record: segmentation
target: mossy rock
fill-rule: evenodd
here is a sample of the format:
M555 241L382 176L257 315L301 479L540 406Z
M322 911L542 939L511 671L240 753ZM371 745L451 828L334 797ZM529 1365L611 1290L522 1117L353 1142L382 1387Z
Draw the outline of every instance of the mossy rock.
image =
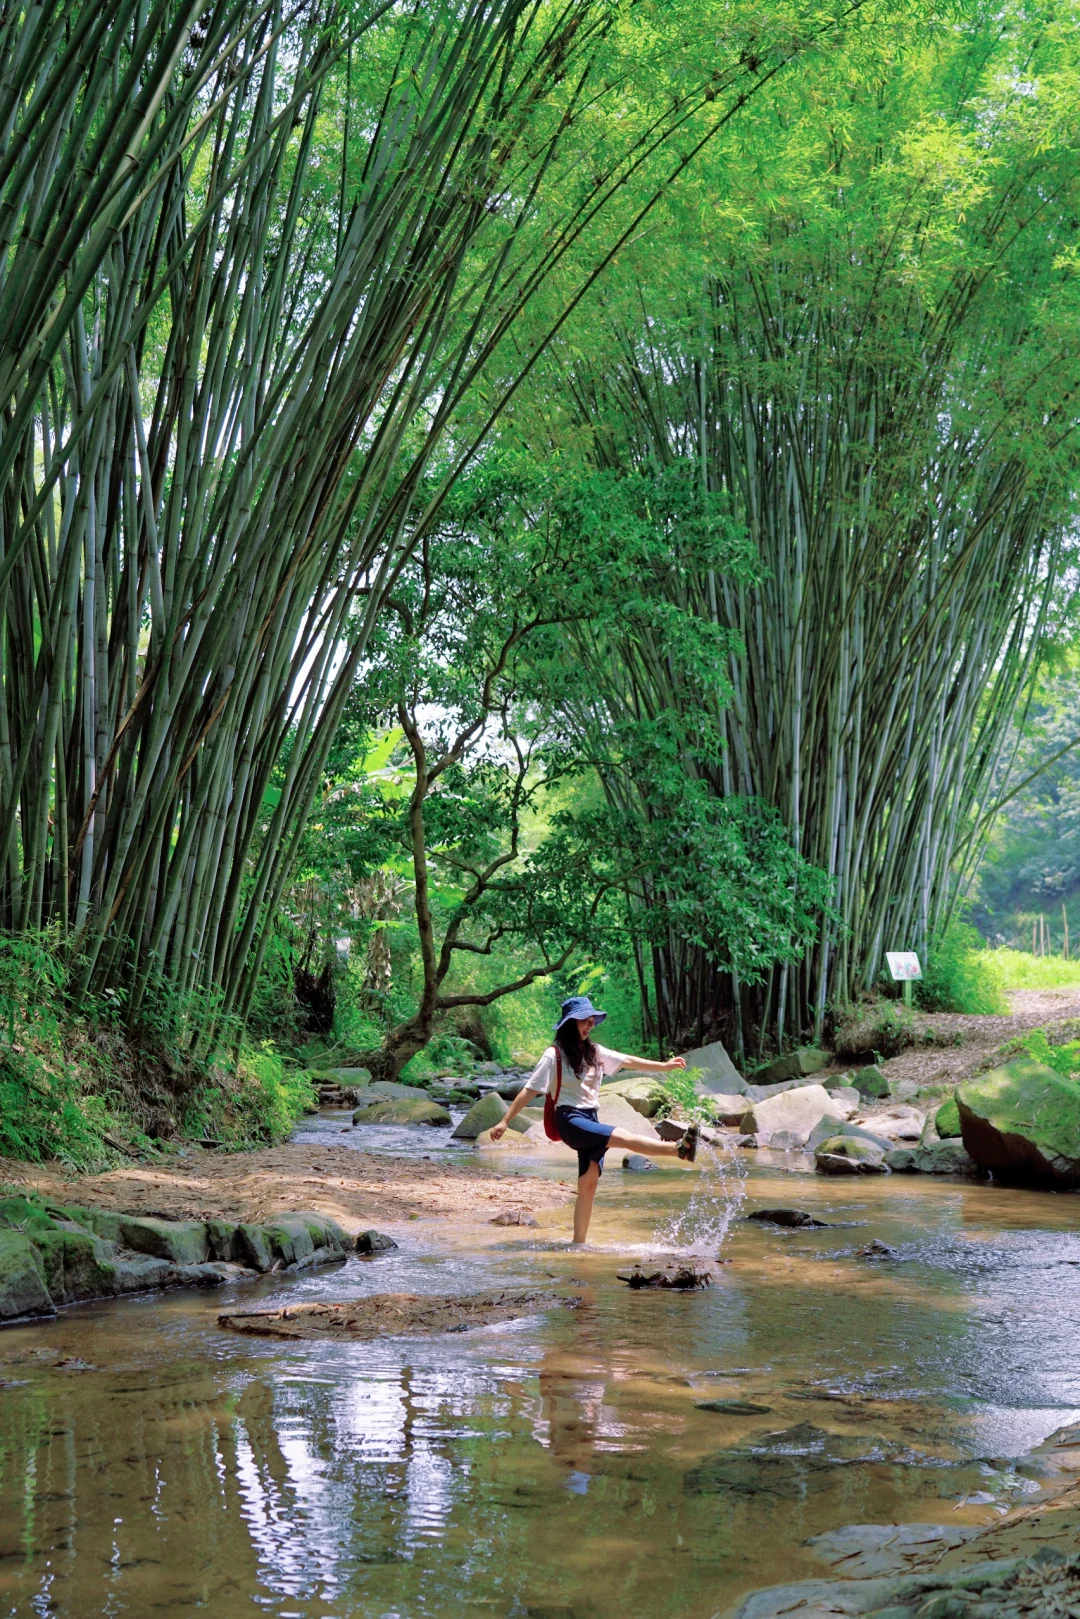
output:
M667 1093L662 1084L649 1076L632 1076L614 1080L602 1085L601 1096L619 1095L642 1116L650 1119L656 1116L667 1099Z
M472 1104L453 1132L453 1139L474 1140L482 1133L498 1124L507 1113L507 1105L496 1092L491 1092Z
M428 1098L422 1096L414 1100L390 1097L379 1099L356 1110L353 1115L353 1125L378 1124L446 1126L452 1123L452 1117L446 1109Z
M958 1138L962 1135L958 1104L954 1095L946 1101L937 1109L934 1120L934 1126L941 1140Z
M55 1315L55 1306L47 1287L39 1254L30 1237L21 1231L9 1228L0 1228L0 1320L10 1320L25 1316Z
M885 1098L891 1094L889 1081L878 1065L867 1065L844 1076L848 1083L856 1089L863 1098L873 1100Z
M957 1090L956 1100L964 1146L976 1163L1003 1180L1072 1187L1080 1186L1080 1085L1031 1058L1015 1060L963 1083Z
M888 1173L884 1150L873 1142L859 1137L843 1135L834 1135L823 1142L815 1149L815 1167L819 1173L832 1175L871 1174Z

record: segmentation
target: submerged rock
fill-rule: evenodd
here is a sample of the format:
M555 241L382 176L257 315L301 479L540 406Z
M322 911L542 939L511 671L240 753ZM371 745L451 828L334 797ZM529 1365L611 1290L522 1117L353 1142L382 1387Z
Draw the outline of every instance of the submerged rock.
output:
M695 1409L730 1415L755 1415L768 1414L772 1408L765 1405L746 1400L717 1398L709 1400L695 1402Z
M872 1260L887 1259L895 1259L899 1257L898 1251L879 1239L873 1239L858 1251L858 1256L864 1258Z
M367 1340L396 1335L428 1335L446 1332L462 1332L474 1327L518 1318L552 1306L572 1307L574 1302L549 1293L506 1291L493 1294L443 1297L435 1295L377 1294L338 1303L306 1303L267 1311L229 1312L219 1316L219 1325L244 1334L299 1339Z
M626 1282L632 1290L655 1288L671 1290L693 1290L711 1285L711 1276L708 1267L696 1264L686 1264L647 1271L638 1266L631 1273L617 1273L617 1279Z
M746 1219L750 1221L792 1228L823 1227L829 1223L820 1220L803 1210L783 1208L757 1210L747 1214Z
M819 1145L815 1151L815 1166L819 1173L834 1175L848 1175L888 1173L884 1149L870 1141L848 1136L833 1136Z
M1080 1186L1080 1085L1032 1059L1019 1059L963 1083L957 1091L956 1098L964 1146L977 1164L1004 1179L1073 1187Z
M367 1230L359 1234L356 1239L355 1246L356 1252L362 1255L368 1255L395 1250L400 1246L389 1236L374 1230Z
M259 1226L225 1221L175 1221L40 1203L20 1196L0 1200L0 1321L54 1313L58 1306L124 1295L163 1287L224 1285L274 1270L290 1271L343 1260L352 1243L342 1228L326 1216L285 1214Z
M504 1227L515 1226L537 1228L539 1224L536 1218L530 1211L506 1211L492 1218L489 1222L493 1225Z
M1075 1612L1080 1604L1080 1559L1068 1559L1054 1548L1045 1547L1030 1558L1008 1558L952 1569L877 1578L811 1580L764 1589L748 1595L734 1612L734 1619L823 1619L827 1615L857 1615L864 1619L977 1619L1034 1619Z
M622 1162L622 1170L636 1173L653 1171L654 1166L652 1160L643 1154L632 1153L624 1155Z
M847 1578L861 1579L904 1572L918 1562L956 1548L985 1532L982 1526L964 1525L919 1524L887 1525L861 1524L848 1526L812 1537L805 1543L823 1561Z

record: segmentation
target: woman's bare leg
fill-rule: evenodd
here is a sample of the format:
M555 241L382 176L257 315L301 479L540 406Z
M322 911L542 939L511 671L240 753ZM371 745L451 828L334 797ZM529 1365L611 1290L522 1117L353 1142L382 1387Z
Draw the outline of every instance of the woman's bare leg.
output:
M573 1243L582 1245L586 1241L591 1218L596 1191L600 1180L600 1170L597 1162L591 1162L586 1173L579 1177L577 1185L577 1196L574 1213L574 1230Z
M609 1148L619 1148L652 1156L678 1156L678 1143L661 1141L655 1137L639 1136L617 1127L610 1136Z

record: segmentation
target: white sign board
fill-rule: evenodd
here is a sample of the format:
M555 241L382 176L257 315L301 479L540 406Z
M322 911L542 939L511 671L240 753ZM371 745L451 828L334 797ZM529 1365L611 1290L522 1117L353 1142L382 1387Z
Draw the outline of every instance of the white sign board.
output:
M907 981L921 979L922 973L918 957L915 952L886 952L886 958L892 979L896 981Z

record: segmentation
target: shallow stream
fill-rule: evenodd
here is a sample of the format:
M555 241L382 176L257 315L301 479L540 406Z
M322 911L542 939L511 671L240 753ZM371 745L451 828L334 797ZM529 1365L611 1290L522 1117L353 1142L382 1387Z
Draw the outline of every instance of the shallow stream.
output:
M158 1295L78 1309L0 1334L0 1616L274 1615L281 1619L400 1619L481 1615L499 1619L714 1619L754 1587L826 1572L803 1543L813 1534L855 1522L986 1522L1037 1487L1020 1459L1052 1431L1080 1417L1080 1199L918 1177L829 1182L765 1154L741 1154L695 1179L682 1168L604 1175L589 1249L568 1250L569 1209L543 1214L539 1230L425 1220L394 1229L400 1251L286 1283L277 1278L225 1292ZM505 1285L551 1288L577 1305L464 1334L341 1345L241 1338L218 1328L217 1313L233 1304L354 1296L375 1291L472 1292ZM615 1275L631 1260L718 1250L727 1262L705 1292L631 1292ZM830 1226L787 1231L745 1222L746 1210L785 1205L808 1210ZM525 1151L512 1160L516 1173L566 1176L566 1167ZM741 1416L696 1408L718 1398L768 1408ZM867 1260L856 1252L874 1237L898 1250L897 1259Z

